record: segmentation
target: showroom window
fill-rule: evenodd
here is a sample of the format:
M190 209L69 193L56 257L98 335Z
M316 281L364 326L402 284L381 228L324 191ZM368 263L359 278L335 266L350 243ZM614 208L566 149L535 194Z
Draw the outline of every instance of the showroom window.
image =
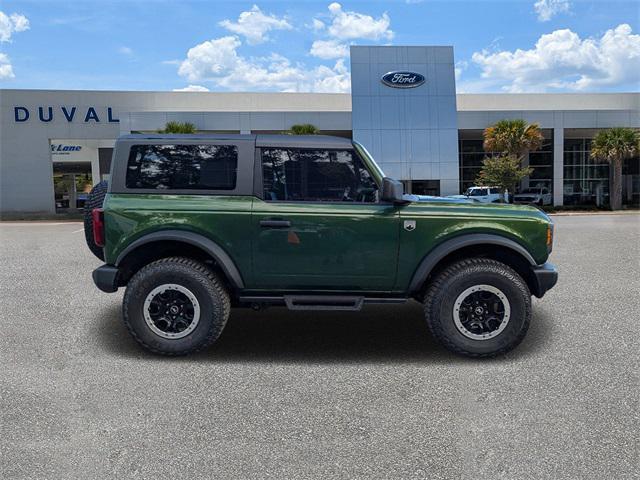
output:
M265 200L278 201L344 202L363 202L372 203L378 201L378 186L356 152L351 150L282 149L278 148L264 148L262 152L262 160Z
M545 137L541 148L533 152L529 152L529 166L533 168L533 171L529 177L529 187L538 188L546 188L548 191L553 192L553 132L545 132Z
M565 205L591 204L600 206L609 203L609 165L598 160L590 159L590 148L591 138L566 138L564 142L564 177L563 192Z
M590 159L591 138L569 138L564 141L564 205L576 205L580 204L601 206L609 204L609 164L600 160ZM638 206L640 202L640 156L624 161L622 171L622 204Z
M483 146L482 131L468 130L460 132L459 139L460 171L460 191L464 192L470 187L475 185L475 180L479 174L485 157L495 155L497 152L485 152ZM553 191L553 130L544 129L543 133L545 138L543 144L539 150L529 153L529 165L534 169L529 179L529 187L543 187Z
M480 172L484 158L488 155L483 148L483 139L477 138L460 138L459 142L460 168L460 191L464 192L470 187L475 185L475 180ZM481 137L481 131L476 134Z
M417 195L440 196L440 180L411 180L411 193Z
M174 190L233 190L236 185L238 151L236 146L228 145L133 145L130 150L126 178L126 187L135 189Z

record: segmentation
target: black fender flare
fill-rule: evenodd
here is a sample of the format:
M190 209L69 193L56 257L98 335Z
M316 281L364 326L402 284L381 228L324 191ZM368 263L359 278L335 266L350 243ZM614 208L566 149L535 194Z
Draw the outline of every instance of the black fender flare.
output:
M224 249L210 239L202 235L193 232L177 230L163 230L144 235L131 243L119 254L115 263L116 267L120 265L127 255L142 245L159 241L172 241L186 243L192 245L201 249L211 256L221 268L228 279L235 288L240 289L244 289L244 283L241 274L234 262Z
M442 243L433 249L422 259L413 276L409 288L409 294L419 291L427 277L436 265L444 258L451 253L459 249L475 245L496 245L507 248L518 254L522 257L534 268L537 264L531 254L520 244L513 240L499 235L491 234L470 234L456 237Z

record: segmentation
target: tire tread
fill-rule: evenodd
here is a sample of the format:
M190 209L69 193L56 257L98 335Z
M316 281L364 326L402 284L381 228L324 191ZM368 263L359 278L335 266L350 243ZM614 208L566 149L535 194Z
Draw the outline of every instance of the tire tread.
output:
M168 356L180 356L198 352L207 348L217 340L225 326L230 314L231 304L228 292L216 274L204 264L196 260L186 257L166 257L150 263L138 271L131 280L128 287L123 300L123 317L125 325L132 336L139 344L152 353ZM190 268L206 277L209 283L207 287L213 298L219 299L222 305L221 322L210 322L210 327L204 341L190 348L178 351L165 351L148 344L137 334L130 321L127 308L128 296L130 292L129 288L136 289L136 282L141 281L146 273L150 270L178 264Z
M453 263L440 272L433 280L427 289L423 303L425 316L428 327L434 337L443 344L446 348L454 353L474 358L489 358L502 355L514 348L524 339L529 328L531 317L531 294L526 284L518 274L506 264L492 259L479 257L472 257ZM437 314L434 310L437 297L445 292L445 284L456 276L476 269L493 270L510 278L526 298L524 323L515 340L497 350L487 353L474 352L457 345L443 330L439 324Z

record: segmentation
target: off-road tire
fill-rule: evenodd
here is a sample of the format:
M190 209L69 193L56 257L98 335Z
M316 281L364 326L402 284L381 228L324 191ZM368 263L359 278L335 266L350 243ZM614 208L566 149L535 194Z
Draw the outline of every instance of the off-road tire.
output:
M531 294L525 281L510 267L500 262L485 258L470 258L459 261L448 266L437 275L427 289L424 299L424 309L426 321L433 336L452 352L469 357L480 358L502 355L516 347L526 335L531 319ZM496 287L502 291L510 304L511 316L504 330L492 338L481 340L469 338L462 334L456 326L453 317L454 304L459 295L471 286L484 284Z
M94 241L92 213L93 209L98 208L102 208L108 185L107 181L101 181L92 188L85 203L84 210L84 227L85 239L88 247L95 256L104 261L104 253L103 248L96 245Z
M204 349L216 341L222 332L230 314L230 299L227 291L215 273L205 265L192 259L181 257L171 257L155 261L142 268L129 281L123 300L123 316L125 325L135 340L148 351L158 354L173 356L185 355ZM170 339L164 338L153 332L146 322L144 316L144 301L153 289L164 284L177 284L190 290L197 299L200 309L200 318L194 330L182 338Z

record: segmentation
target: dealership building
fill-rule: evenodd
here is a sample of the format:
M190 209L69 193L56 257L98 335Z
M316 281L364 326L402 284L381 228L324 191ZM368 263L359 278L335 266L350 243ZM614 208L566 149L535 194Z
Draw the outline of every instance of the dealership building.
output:
M191 122L202 133L270 133L286 131L294 124L311 123L323 133L353 138L365 146L388 176L402 180L410 193L437 195L458 194L473 184L485 155L482 148L482 130L501 119L521 119L539 124L545 139L543 146L523 160L535 169L522 187L544 187L552 193L554 205L608 204L609 166L589 158L590 141L599 130L618 126L640 128L640 93L583 94L456 94L453 46L355 46L351 48L351 94L289 93L149 92L40 90L0 90L0 212L61 212L81 208L89 187L108 176L115 139L121 134L157 132L169 121ZM623 204L638 205L640 193L639 158L625 162L623 169Z

